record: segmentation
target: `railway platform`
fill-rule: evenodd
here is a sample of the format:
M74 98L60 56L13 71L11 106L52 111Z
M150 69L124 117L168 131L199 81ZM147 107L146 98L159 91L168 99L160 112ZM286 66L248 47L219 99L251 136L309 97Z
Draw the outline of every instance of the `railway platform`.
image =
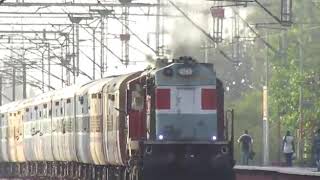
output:
M320 172L316 172L316 168L302 168L294 167L290 168L286 167L269 167L249 166L236 166L235 169L237 180L320 180Z

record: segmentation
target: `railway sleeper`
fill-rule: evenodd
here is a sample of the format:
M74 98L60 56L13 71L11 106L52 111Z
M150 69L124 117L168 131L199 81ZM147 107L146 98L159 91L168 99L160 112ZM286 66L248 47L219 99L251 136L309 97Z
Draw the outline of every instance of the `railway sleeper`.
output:
M142 168L137 164L130 167L123 167L105 166L91 165L74 162L27 162L23 163L0 163L0 178L19 178L42 179L51 179L84 180L164 180L162 179L171 180L175 180L179 179L188 180L195 180L199 179L204 180L208 179L213 180L234 180L234 175L233 171L228 172L221 170L217 172L213 172L208 174L204 173L201 174L197 173L193 173L184 171L180 171L176 169L165 171L161 168Z
M47 179L60 179L95 180L140 180L137 175L141 173L135 171L131 171L124 167L102 166L85 164L81 163L73 162L33 162L15 163L11 163L0 163L0 178L14 178Z

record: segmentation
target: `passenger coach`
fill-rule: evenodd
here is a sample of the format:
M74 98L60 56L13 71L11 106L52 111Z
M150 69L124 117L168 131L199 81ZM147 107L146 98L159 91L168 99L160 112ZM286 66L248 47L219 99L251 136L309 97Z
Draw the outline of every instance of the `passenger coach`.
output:
M32 98L11 103L0 107L0 174L16 176L33 176L93 179L145 180L168 179L173 176L188 179L204 179L208 177L214 179L234 180L233 165L233 128L229 139L228 128L233 117L233 110L225 119L224 114L224 92L222 83L217 77L212 64L200 63L188 57L182 57L171 61L165 60L158 60L154 68L150 68L140 72L108 77L79 86L75 85L43 94Z

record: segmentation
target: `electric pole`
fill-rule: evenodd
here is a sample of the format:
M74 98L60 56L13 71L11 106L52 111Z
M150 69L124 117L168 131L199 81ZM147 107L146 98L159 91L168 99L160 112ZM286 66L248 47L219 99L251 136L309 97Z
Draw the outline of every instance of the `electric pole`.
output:
M23 99L26 99L27 97L27 91L26 93L27 89L26 84L27 84L26 77L26 65L23 61L22 65L22 69L23 73L22 71L23 81Z
M2 92L3 94L2 90L3 82L2 75L0 75L0 106L2 106Z
M51 83L51 69L50 54L50 45L51 44L47 43L47 50L48 56L47 54L48 58L48 83L49 87L48 85L48 91L50 91Z
M265 74L265 85L263 88L263 165L265 166L269 165L269 126L268 101L268 93L269 67L269 49L270 48L266 47L266 53ZM267 33L267 42L268 40L269 35Z
M12 101L15 101L16 97L16 70L14 66L13 65L12 76Z

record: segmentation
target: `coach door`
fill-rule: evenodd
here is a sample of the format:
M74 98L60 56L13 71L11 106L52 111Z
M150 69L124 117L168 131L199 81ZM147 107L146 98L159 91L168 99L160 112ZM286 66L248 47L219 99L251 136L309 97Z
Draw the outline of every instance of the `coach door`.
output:
M137 144L139 140L145 138L146 136L146 118L145 113L146 115L145 98L146 100L145 94L145 90L143 87L143 82L141 82L141 77L138 78L128 83L127 98L127 104L128 118L129 122L127 122L129 125L129 137L133 144L130 145L135 146L137 147L131 147L133 148L137 148L138 144Z

